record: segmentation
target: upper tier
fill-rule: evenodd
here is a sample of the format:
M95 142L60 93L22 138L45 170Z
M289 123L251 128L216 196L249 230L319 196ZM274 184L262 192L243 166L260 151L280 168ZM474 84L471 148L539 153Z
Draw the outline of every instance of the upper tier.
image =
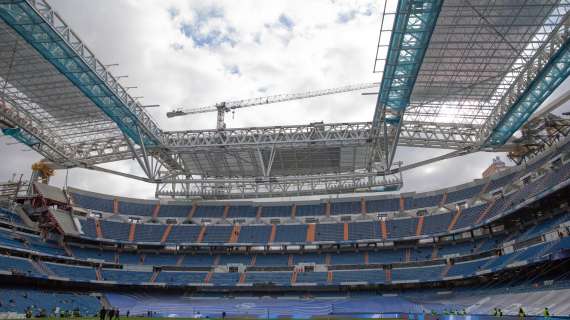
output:
M72 206L104 213L117 213L125 215L150 218L203 219L262 219L324 217L373 213L408 213L414 215L419 212L423 214L451 211L458 205L466 204L470 206L474 204L478 205L487 200L489 195L508 194L521 188L530 175L534 181L552 168L552 163L558 163L562 155L570 151L570 141L565 141L524 165L513 167L490 178L476 180L472 182L444 189L423 193L407 193L387 195L375 195L356 198L331 198L309 201L282 201L264 202L242 201L182 201L165 199L155 200L145 200L111 196L70 188L69 193ZM551 186L552 181L548 181Z

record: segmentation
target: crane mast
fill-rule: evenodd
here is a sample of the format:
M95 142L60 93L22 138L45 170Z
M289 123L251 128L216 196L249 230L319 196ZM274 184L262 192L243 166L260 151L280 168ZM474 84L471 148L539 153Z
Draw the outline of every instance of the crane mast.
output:
M225 128L225 113L241 108L272 104L282 102L336 94L378 87L380 83L376 82L364 83L314 91L309 91L301 93L281 94L248 99L222 102L207 106L189 109L181 108L167 112L167 117L171 118L175 117L202 113L217 112L217 129L222 130Z

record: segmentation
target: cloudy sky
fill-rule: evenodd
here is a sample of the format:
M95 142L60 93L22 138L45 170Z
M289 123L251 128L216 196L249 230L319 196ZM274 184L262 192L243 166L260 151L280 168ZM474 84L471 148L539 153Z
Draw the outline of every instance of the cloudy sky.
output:
M215 127L215 113L168 119L164 113L178 106L195 107L232 99L248 98L272 94L298 92L380 80L380 75L372 73L380 22L381 1L299 0L273 1L190 1L158 0L154 1L116 0L48 0L52 5L105 64L120 64L112 69L116 76L129 75L122 80L125 86L138 86L130 91L133 96L143 96L143 104L161 104L160 108L148 109L162 128L172 130L210 128ZM307 100L243 109L226 118L229 127L293 124L304 124L317 121L334 122L371 121L376 97L349 93ZM495 154L483 153L439 163L405 173L405 191L422 191L449 186L478 178ZM63 186L67 176L69 185L94 191L147 198L154 195L154 186L114 176L76 169L58 172L53 182ZM7 180L13 172L29 174L31 164L42 157L6 137L0 137L0 180ZM409 163L449 151L410 149L400 151L398 158ZM104 166L138 174L143 174L132 160Z

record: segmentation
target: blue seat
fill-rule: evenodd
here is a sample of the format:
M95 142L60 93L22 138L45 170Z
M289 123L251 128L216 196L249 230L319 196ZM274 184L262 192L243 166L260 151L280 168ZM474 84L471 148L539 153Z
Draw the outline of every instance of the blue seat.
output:
M149 282L153 272L132 271L120 270L102 269L101 273L105 281L116 281L117 283L130 284L136 284L140 283Z
M246 274L245 283L262 284L273 284L277 285L286 286L290 285L291 277L293 272L247 272Z
M186 285L192 283L203 283L207 275L207 272L194 272L172 271L161 271L155 281L157 283L164 283L176 285Z
M298 243L302 243L306 242L307 234L307 224L297 224L295 225L276 225L276 233L274 242L285 242Z
M62 264L50 263L45 263L45 265L59 277L69 278L71 280L87 281L92 280L96 280L96 276L95 269L91 267L83 266L75 266Z

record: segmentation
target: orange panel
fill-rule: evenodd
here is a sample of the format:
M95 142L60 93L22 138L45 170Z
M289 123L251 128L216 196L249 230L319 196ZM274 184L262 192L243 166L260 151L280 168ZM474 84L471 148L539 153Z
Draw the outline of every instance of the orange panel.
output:
M129 233L129 241L134 241L135 235L136 224L132 223L131 222Z
M270 243L274 242L276 235L276 226L274 223L272 226L269 242Z
M315 240L315 234L316 226L313 222L312 224L308 224L306 240L308 242L314 242Z

